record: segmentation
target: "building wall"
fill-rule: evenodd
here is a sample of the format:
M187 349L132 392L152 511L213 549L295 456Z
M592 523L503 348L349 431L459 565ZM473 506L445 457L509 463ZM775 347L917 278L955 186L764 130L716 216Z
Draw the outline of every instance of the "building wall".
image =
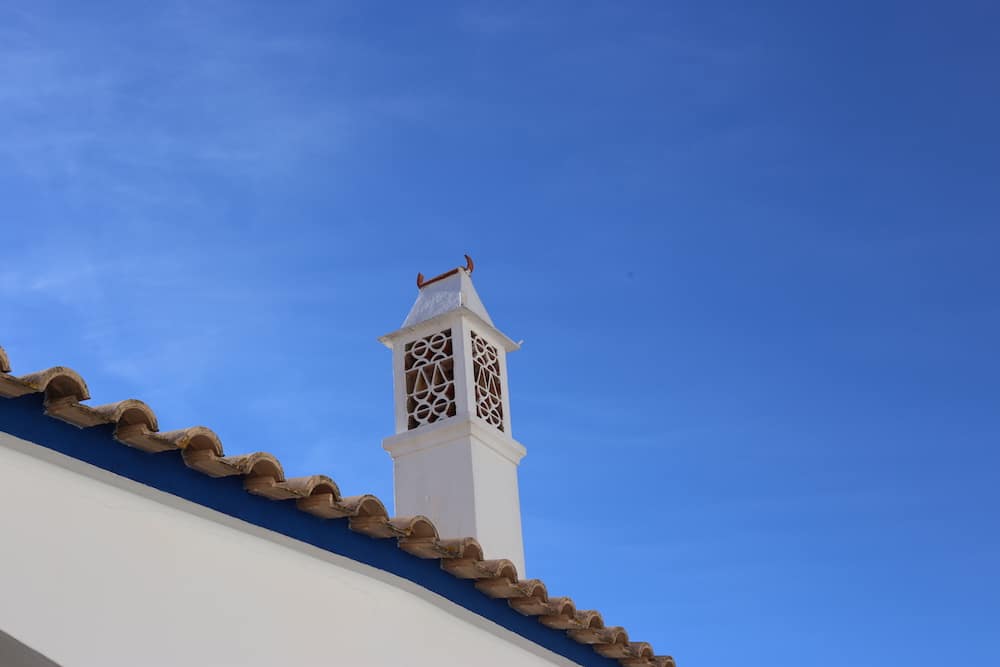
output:
M404 579L251 525L125 479L0 432L0 629L65 667L163 666L219 667L285 664L541 666L572 663Z

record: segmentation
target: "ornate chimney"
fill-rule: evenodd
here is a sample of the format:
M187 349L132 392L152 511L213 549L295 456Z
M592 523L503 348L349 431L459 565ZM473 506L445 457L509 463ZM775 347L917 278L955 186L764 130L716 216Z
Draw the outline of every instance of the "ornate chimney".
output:
M518 464L527 450L512 438L506 360L506 354L520 347L495 327L472 283L473 261L466 255L466 264L428 280L417 274L418 296L401 329L378 339L393 351L396 434L382 441L394 462L395 510L398 515L424 514L434 521L442 537L474 536L481 544L488 558L507 558L515 563L522 578L525 574L517 473Z

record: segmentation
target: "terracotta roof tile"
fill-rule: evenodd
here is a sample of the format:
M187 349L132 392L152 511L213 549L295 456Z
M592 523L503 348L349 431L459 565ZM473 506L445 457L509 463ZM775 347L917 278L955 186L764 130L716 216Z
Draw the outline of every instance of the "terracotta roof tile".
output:
M154 410L135 398L92 408L80 402L90 398L85 380L71 368L57 367L17 377L10 375L9 359L0 346L0 397L13 398L33 393L45 393L45 414L84 429L113 423L115 438L122 444L149 452L181 450L185 465L211 477L242 476L246 492L277 501L294 500L299 510L326 519L348 519L350 529L377 539L395 538L400 549L420 559L439 559L441 568L458 578L474 580L476 588L490 598L505 599L514 610L526 616L534 616L543 626L564 631L575 641L586 644L605 657L616 659L625 667L677 667L671 656L656 656L649 643L631 641L623 627L606 627L599 611L577 609L569 597L549 597L545 584L538 579L520 580L513 562L505 559L484 560L481 546L474 538L441 539L432 521L424 516L390 517L380 499L369 494L343 498L335 481L323 474L286 479L280 461L270 453L260 452L225 457L221 440L209 427L197 426L160 433Z

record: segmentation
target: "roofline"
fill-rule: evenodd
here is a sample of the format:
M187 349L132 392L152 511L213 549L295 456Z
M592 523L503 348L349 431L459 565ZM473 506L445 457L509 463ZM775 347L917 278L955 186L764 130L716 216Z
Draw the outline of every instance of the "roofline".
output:
M485 560L481 545L472 537L442 539L428 517L390 517L380 499L369 494L343 498L335 481L323 474L287 479L279 459L265 451L226 457L220 438L211 430L201 425L160 433L155 413L141 401L131 399L94 407L81 403L91 397L84 379L70 368L57 367L16 377L0 372L0 422L3 431L41 457L47 450L76 460L85 468L91 468L220 513L272 533L408 580L429 594L438 595L536 645L585 667L610 667L617 663L634 667L677 667L673 657L655 654L650 643L630 641L623 627L607 626L597 610L578 610L571 597L549 597L544 581L519 578L514 564L506 559Z
M576 642L563 631L546 627L535 618L518 613L502 598L491 598L476 588L474 580L457 578L443 569L437 560L417 558L398 548L393 540L379 540L351 530L348 521L323 519L297 509L295 503L278 502L246 492L241 476L214 478L188 467L180 450L151 453L123 445L114 438L115 424L106 424L82 429L45 415L45 394L38 393L0 400L0 422L5 433L147 486L318 548L385 571L410 581L554 653L585 667L617 667L619 662L596 653L589 645Z

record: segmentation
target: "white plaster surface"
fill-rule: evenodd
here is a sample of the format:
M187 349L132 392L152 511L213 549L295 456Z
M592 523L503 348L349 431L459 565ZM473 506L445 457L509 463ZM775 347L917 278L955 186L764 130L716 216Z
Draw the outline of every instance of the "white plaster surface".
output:
M0 432L0 601L0 628L65 667L176 666L204 667L298 665L450 665L511 666L569 665L574 664L408 581L162 493Z
M443 443L413 456L394 459L394 501L398 516L411 516L419 514L432 518L441 536L447 538L476 536L478 532L473 502L456 502L456 498L471 499L475 491L471 448L468 439L462 438Z
M394 460L394 491L395 515L422 514L432 519L442 537L475 537L480 543L487 559L507 558L515 564L520 578L526 578L517 471L518 463L525 454L524 446L477 418L462 414L446 420L384 439L383 446Z
M517 464L526 452L519 443L503 435L481 420L459 416L427 427L405 432L384 440L383 446L393 458L395 515L424 514L432 519L442 537L475 537L480 543L487 559L507 558L515 564L520 578L526 578L517 473Z
M474 437L470 440L476 491L481 500L475 504L476 524L484 527L480 532L485 540L483 547L488 558L507 558L516 565L520 579L528 578L525 565L517 473L517 466L478 438Z

